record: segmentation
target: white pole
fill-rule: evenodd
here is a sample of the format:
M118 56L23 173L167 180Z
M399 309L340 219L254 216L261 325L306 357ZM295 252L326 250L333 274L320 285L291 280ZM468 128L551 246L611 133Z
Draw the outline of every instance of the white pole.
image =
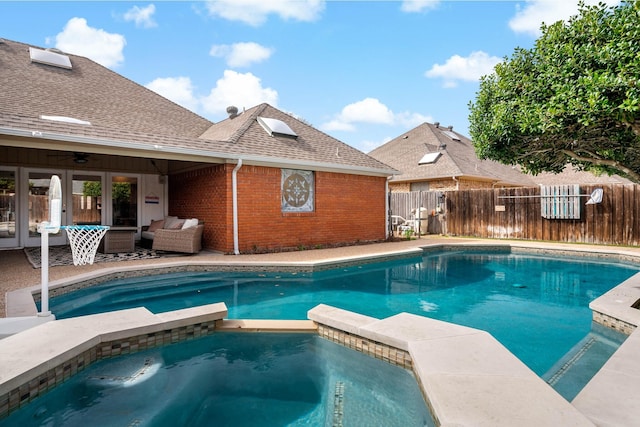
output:
M52 175L49 188L49 222L43 221L39 224L38 229L41 235L41 311L38 316L43 317L47 317L51 315L49 308L49 233L58 233L61 225L62 199L62 193L60 180L58 176Z
M49 289L48 285L49 273L49 230L47 230L48 222L43 222L40 224L41 240L41 310L38 316L45 317L52 315L49 309Z

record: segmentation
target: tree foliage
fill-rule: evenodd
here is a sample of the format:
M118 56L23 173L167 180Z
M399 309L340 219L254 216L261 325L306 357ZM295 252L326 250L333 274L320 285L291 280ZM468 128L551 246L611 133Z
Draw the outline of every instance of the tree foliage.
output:
M102 195L101 183L98 181L84 181L83 186L83 195L86 196L98 197Z
M479 157L513 165L518 164L527 172L534 174L545 171L561 172L568 163L578 168L595 172L618 173L640 183L640 0L632 0L610 9L605 5L586 6L581 2L579 14L568 20L542 27L542 35L531 49L517 48L512 55L496 66L493 73L482 78L475 102L470 103L470 134Z

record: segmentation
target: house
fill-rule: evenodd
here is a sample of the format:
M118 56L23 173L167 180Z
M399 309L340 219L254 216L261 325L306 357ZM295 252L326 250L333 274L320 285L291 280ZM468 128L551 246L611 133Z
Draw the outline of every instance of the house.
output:
M444 127L437 123L424 123L395 138L370 152L369 155L399 171L389 182L390 190L397 192L422 191L448 191L505 187L536 186L530 177L522 173L519 169L490 160L481 160L476 156L472 141L468 138L454 131L452 127Z
M168 215L204 221L203 248L229 253L334 245L385 239L387 178L396 170L266 103L244 110L228 107L229 118L215 124L87 58L7 40L0 41L0 241L0 249L40 245L37 223L48 219L46 196L50 175L60 176L64 193L62 224L102 224L133 229L139 239L141 227ZM66 244L65 233L50 236L50 244Z
M632 183L628 179L615 175L610 176L604 175L599 176L587 171L580 171L569 164L561 174L541 173L537 175L524 174L519 166L509 166L494 161L478 159L470 139L454 131L452 127L443 127L438 123L424 123L372 151L369 155L401 172L390 180L390 189L395 192L424 191L448 191L493 188L522 187L533 187L543 185L578 184L587 185L622 184Z

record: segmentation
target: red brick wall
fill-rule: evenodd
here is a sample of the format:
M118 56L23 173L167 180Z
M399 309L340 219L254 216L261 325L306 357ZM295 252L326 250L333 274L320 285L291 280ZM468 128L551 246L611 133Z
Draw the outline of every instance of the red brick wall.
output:
M231 216L231 172L233 165L217 165L212 167L170 176L169 181L169 215L174 215L183 218L197 218L205 223L203 238L203 247L218 250L226 250L229 239L233 242L232 233L232 222L227 223L226 218Z
M281 208L281 169L245 165L238 172L238 196L239 248L241 252L267 251L295 248L311 248L332 245L385 239L385 186L386 178L321 172L315 172L315 211L307 213L282 213ZM226 252L233 252L231 175L234 165L227 165L171 177L169 214L185 217L202 217L206 221L204 243L205 247Z

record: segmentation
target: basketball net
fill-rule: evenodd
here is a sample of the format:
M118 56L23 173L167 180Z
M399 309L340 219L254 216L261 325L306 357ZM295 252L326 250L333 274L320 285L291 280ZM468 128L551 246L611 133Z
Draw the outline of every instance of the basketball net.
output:
M60 227L66 229L72 251L73 261L74 265L80 265L93 264L96 253L101 240L110 227L106 226L73 225Z

